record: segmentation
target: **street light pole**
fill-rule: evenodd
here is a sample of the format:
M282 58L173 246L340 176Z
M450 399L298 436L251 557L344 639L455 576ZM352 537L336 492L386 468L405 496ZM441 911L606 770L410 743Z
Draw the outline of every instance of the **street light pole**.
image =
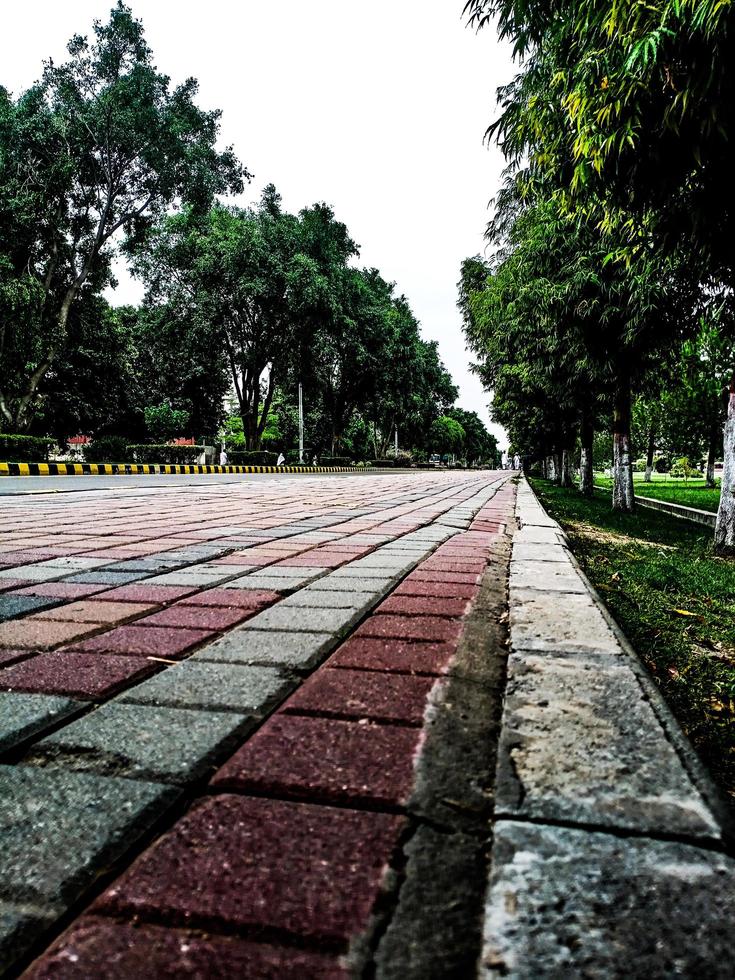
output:
M298 390L299 406L299 462L304 463L303 453L304 455L304 431L303 408L303 398L302 383L299 382Z
M398 427L396 422L395 429L394 443L395 451L395 457L397 461L398 455Z

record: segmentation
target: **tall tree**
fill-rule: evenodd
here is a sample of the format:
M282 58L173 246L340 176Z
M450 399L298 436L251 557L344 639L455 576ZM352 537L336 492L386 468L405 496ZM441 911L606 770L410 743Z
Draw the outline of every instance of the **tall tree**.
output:
M172 89L169 78L156 70L140 24L120 1L105 24L94 22L92 42L78 34L68 43L69 60L59 65L47 61L40 82L14 100L6 90L0 90L0 252L3 275L0 306L0 414L4 425L21 432L29 427L39 386L66 346L70 313L84 291L98 292L111 278L110 265L116 241L126 253L136 250L154 220L175 202L185 201L200 209L207 208L215 194L242 190L244 172L230 149L218 152L219 112L206 112L196 106L197 83L192 78Z
M523 61L523 71L502 94L502 111L493 128L516 161L526 160L533 179L551 178L568 207L611 234L614 257L628 263L643 255L668 255L674 247L687 250L691 269L698 269L703 285L732 289L735 272L734 206L731 185L734 166L735 80L733 73L735 6L720 0L653 0L649 4L596 0L527 3L522 0L470 0L465 7L474 23L481 27L497 15L500 33L511 40ZM735 552L735 369L731 370L727 419L725 428L723 486L715 533L715 545L722 551Z
M274 186L268 185L257 207L246 210L218 205L203 217L191 209L164 219L150 235L148 244L135 263L135 270L147 285L147 302L153 306L163 303L179 317L209 332L212 345L225 353L242 420L246 449L259 449L276 390L301 371L318 324L335 316L338 299L338 280L355 248L344 225L335 220L331 210L320 204L295 216L284 212Z

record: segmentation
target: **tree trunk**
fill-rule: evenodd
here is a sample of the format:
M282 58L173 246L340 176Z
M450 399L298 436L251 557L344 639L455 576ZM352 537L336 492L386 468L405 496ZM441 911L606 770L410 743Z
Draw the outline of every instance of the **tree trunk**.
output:
M708 453L706 471L706 485L711 488L715 488L715 474L714 476L716 454L720 443L721 437L719 420L715 417L711 423L709 432Z
M723 470L720 499L715 528L715 550L721 554L735 554L735 374L730 380L727 414L724 432L723 449Z
M648 442L644 481L650 484L652 477L653 462L655 449L655 431L653 426L649 427Z
M589 498L593 497L593 467L592 463L594 431L592 426L586 418L583 418L581 429L581 441L580 474L579 488L582 495Z
M630 431L631 405L630 383L628 377L619 380L614 399L613 432L613 487L612 502L613 510L632 512L635 506L632 463L632 452Z
M555 455L552 453L547 460L547 477L550 481L555 482L557 478L556 472L555 461Z
M567 488L572 486L572 481L570 469L570 455L567 449L564 449L561 454L560 486Z

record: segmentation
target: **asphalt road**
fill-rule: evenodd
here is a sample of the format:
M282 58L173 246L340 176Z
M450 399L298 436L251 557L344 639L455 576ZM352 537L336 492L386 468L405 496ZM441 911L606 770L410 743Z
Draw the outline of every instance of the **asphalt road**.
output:
M180 474L109 476L104 475L0 477L0 496L59 493L63 492L124 490L144 488L148 489L172 486L200 486L213 483L217 484L240 483L247 481L296 480L315 477L331 479L337 477L372 475L383 475L378 471L366 469L365 471L357 470L350 474L340 473L268 473L246 474ZM392 471L383 471L389 475Z

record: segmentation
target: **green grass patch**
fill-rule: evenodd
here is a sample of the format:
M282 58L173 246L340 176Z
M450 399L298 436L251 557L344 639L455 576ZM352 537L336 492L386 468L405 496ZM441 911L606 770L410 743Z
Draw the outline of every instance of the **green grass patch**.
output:
M564 528L575 556L637 651L714 778L735 804L735 562L713 555L711 530L642 507L634 515L614 513L602 495L592 500L583 499L576 490L562 489L542 479L530 480L544 507Z
M643 478L644 474L634 474L634 486L636 494L703 510L716 512L719 506L720 492L719 479L715 488L707 487L704 480L688 480L669 478L656 474L650 483L646 483ZM612 479L595 473L594 484L612 490Z

